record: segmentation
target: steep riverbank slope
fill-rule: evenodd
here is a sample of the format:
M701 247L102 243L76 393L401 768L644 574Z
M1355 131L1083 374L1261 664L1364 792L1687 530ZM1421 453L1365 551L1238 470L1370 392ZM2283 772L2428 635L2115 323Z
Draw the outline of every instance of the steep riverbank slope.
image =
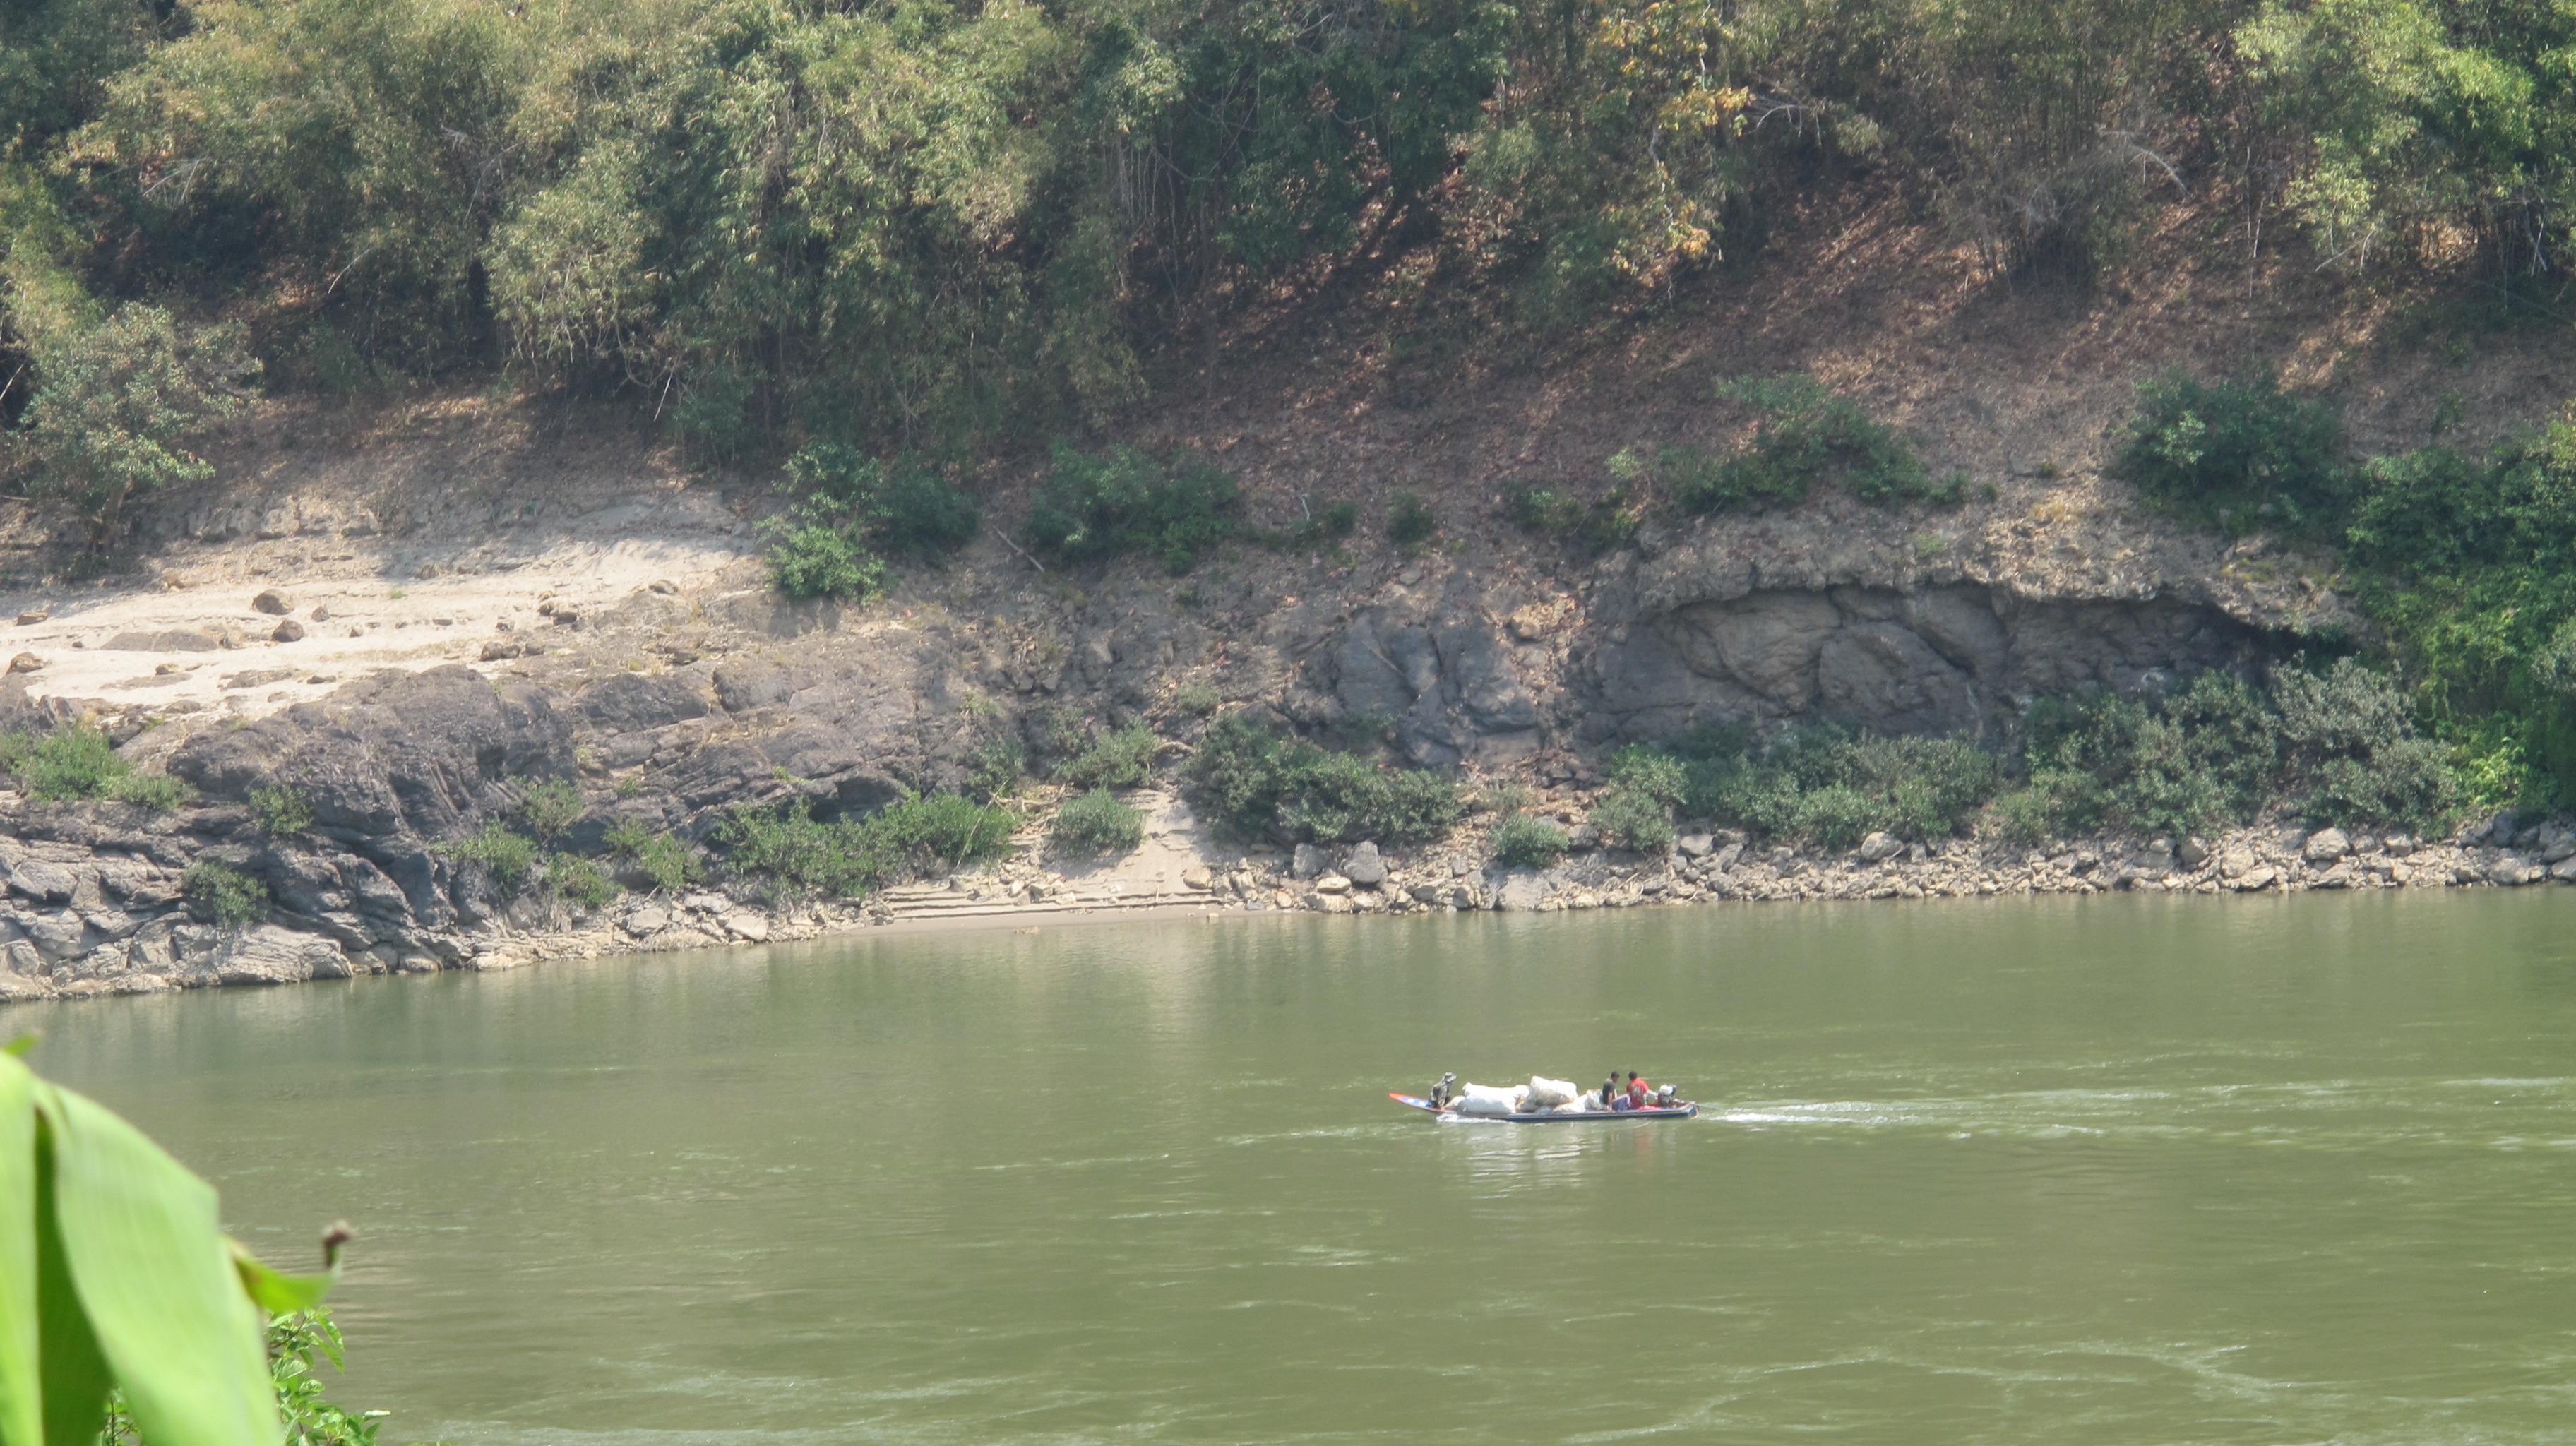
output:
M2386 299L2313 290L2246 304L2233 274L2179 257L2144 291L2014 290L1888 208L1813 221L1803 244L1669 313L1512 360L1509 347L1412 343L1380 290L1313 302L1297 331L1245 329L1193 402L1128 420L1107 439L1201 451L1243 481L1249 521L1281 530L1338 500L1360 504L1359 530L1314 548L1231 545L1179 579L1137 562L1044 571L1009 540L1041 461L1003 458L982 476L988 532L947 567L907 569L889 597L863 607L789 603L768 588L755 524L776 505L767 474L695 473L634 413L541 399L438 394L345 407L279 400L223 445L212 484L161 498L142 523L135 571L77 585L47 578L52 546L30 520L0 614L19 617L0 725L92 719L136 762L192 784L200 802L174 811L0 798L9 996L449 966L552 947L652 946L830 927L859 911L771 905L740 882L591 910L506 892L444 847L519 806L532 779L577 779L587 808L566 846L590 854L619 822L702 841L730 810L796 795L848 812L963 782L978 743L1079 724L1148 724L1184 756L1216 703L1311 732L1365 721L1402 762L1527 780L1538 804L1579 824L1605 750L1719 719L1838 719L1877 731L2008 737L2028 699L2261 662L2362 628L2318 554L2188 531L2146 511L2102 468L2137 381L2170 364L2211 371L2266 363L2345 398L2356 436L2414 442L2444 392L2474 438L2538 417L2571 358L2555 337L2492 338L2452 355L2391 343ZM1518 892L1486 868L1472 831L1339 891L1313 882L1350 862L1224 843L1161 802L1155 851L1124 870L1049 858L1032 830L1022 865L946 893L1020 908L1214 897L1271 907L1449 907L1623 898L1812 896L2053 886L2297 884L2355 857L2344 882L2517 879L2555 863L2538 834L2436 861L2371 837L2328 852L2248 834L2236 869L2225 841L1952 848L1859 862L1709 846L1662 860L1594 853ZM1965 474L1961 505L1869 504L1829 489L1782 514L1651 520L1605 553L1522 530L1506 500L1520 486L1598 497L1620 447L1741 442L1749 419L1711 396L1726 375L1807 370L1900 428L1935 471ZM204 855L265 882L269 922L233 932L190 921L177 878ZM1418 492L1441 524L1432 545L1398 550L1380 531L1394 491ZM272 837L244 803L274 784L310 800L311 826ZM954 911L959 900L895 890L873 913Z

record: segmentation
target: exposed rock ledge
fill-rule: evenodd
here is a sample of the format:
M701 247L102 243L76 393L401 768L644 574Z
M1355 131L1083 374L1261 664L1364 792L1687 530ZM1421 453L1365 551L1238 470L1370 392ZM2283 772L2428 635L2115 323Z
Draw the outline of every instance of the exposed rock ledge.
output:
M2245 668L2353 620L2289 555L2169 532L2112 508L2038 514L1873 509L1829 495L1788 516L1701 522L1581 565L1525 541L1404 561L1248 554L1183 581L1124 567L1074 586L989 543L946 572L912 574L891 601L860 610L783 603L739 552L744 523L683 489L666 505L696 520L689 549L619 538L628 591L591 574L578 595L466 537L405 537L402 575L433 581L332 605L386 610L380 629L341 628L337 669L259 694L248 682L293 670L253 670L177 702L71 694L190 676L184 657L148 678L121 679L146 656L105 646L118 602L21 599L31 635L55 629L66 657L115 656L113 668L44 667L0 680L0 729L96 719L138 765L163 766L201 791L202 805L159 814L119 805L41 806L0 796L0 860L11 872L0 927L8 997L468 967L546 954L800 937L897 916L1165 903L1358 911L2101 886L2098 869L2035 867L2013 852L1950 848L1921 859L1582 859L1542 878L1493 875L1469 836L1334 891L1297 878L1293 858L1220 848L1167 818L1161 852L1108 871L1064 866L1037 848L992 877L895 889L866 906L771 907L747 887L627 901L595 917L501 892L445 846L514 811L529 779L577 779L588 811L565 845L591 856L620 821L703 841L727 811L801 795L822 812L873 809L904 791L959 785L979 744L1015 734L1035 744L1066 715L1107 726L1146 721L1184 750L1203 726L1207 700L1306 729L1368 721L1415 764L1524 776L1575 803L1601 750L1713 720L1839 719L1887 732L1966 731L2004 742L2029 696L2097 685L2130 692L2203 667ZM295 581L286 536L186 554L191 580L151 606L267 618L260 587ZM276 903L260 926L229 934L187 914L177 879L200 856L255 874ZM288 839L260 834L246 801L273 784L303 791L316 822ZM491 593L479 615L429 591L463 574ZM363 651L418 621L432 644ZM315 641L261 644L282 659Z

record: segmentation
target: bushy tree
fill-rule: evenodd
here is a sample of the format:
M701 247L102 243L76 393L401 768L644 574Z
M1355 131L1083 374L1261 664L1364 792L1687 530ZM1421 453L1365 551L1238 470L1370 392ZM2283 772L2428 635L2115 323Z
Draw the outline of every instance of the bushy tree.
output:
M245 332L235 323L200 328L179 323L165 309L129 304L72 341L49 348L41 360L43 380L26 415L26 431L39 462L30 493L75 508L88 521L90 548L101 548L117 535L127 503L135 496L212 475L212 466L185 445L204 425L233 415L259 366L244 354Z

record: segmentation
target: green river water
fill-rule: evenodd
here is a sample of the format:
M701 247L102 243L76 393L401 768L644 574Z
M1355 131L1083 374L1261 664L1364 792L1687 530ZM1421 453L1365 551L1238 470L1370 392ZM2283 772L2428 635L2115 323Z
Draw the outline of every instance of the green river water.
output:
M17 1008L8 1023L45 1030L38 1065L128 1114L221 1186L231 1227L275 1261L300 1264L334 1215L363 1232L340 1304L353 1355L341 1399L393 1409L387 1443L1597 1442L2576 1443L2576 889L2231 899L2111 897L1354 920L1300 915L865 938L817 946ZM1389 1103L1447 1069L1486 1083L1544 1073L1595 1082L1612 1067L1677 1081L1710 1109L1693 1123L1445 1127Z

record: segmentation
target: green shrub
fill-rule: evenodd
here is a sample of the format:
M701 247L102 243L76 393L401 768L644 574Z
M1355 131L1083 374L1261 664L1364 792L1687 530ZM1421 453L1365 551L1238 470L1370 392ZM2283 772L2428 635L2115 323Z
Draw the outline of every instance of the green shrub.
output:
M1566 832L1555 824L1523 813L1514 812L1503 817L1493 828L1489 841L1496 860L1508 868L1544 868L1560 860L1570 845Z
M1437 515L1412 491L1398 491L1393 495L1387 527L1387 538L1400 547L1412 548L1427 543L1438 534L1439 527Z
M31 797L43 801L105 799L159 809L178 807L192 801L197 794L183 781L165 774L138 772L123 758L103 731L74 724L40 736L17 731L0 739L0 767L18 778Z
M701 876L701 866L687 844L668 831L657 832L630 818L619 822L606 831L603 841L617 858L633 862L652 882L657 892L676 893Z
M1082 752L1057 767L1056 778L1077 788L1139 788L1152 780L1153 760L1160 744L1150 729L1137 725L1096 735Z
M1683 800L1687 785L1686 768L1679 758L1647 748L1633 747L1621 750L1611 761L1610 786L1592 808L1588 819L1608 841L1639 852L1657 853L1669 850L1677 836L1671 810Z
M89 522L88 550L95 554L118 535L128 500L171 485L210 477L214 467L183 445L205 426L235 413L261 365L248 354L248 333L238 320L202 327L181 323L160 307L131 302L63 344L43 349L39 384L23 420L31 449L40 462L28 495L74 508Z
M772 806L738 809L718 825L716 838L731 850L728 863L739 872L767 877L776 891L853 897L933 861L949 867L1005 857L1018 820L1006 809L977 804L955 793L923 797L909 794L864 819L816 820L808 800L792 799Z
M1557 539L1585 552L1604 552L1626 543L1642 520L1642 509L1635 505L1633 489L1623 483L1612 487L1590 502L1560 489L1521 487L1507 494L1506 508L1514 521L1526 531Z
M2338 411L2326 403L2285 394L2268 368L2235 379L2204 383L2176 369L2139 385L2140 406L2112 467L2154 501L2235 535L2267 527L2294 534L2319 532L2337 520L2350 497L2352 474L2341 459L2342 427Z
M765 877L775 891L798 895L857 896L875 887L891 865L857 825L845 820L824 821L813 818L809 801L795 798L767 808L740 808L718 824L714 837L729 849L728 866L740 873Z
M1430 842L1445 836L1456 824L1464 812L1460 790L1454 782L1428 769L1395 769L1382 772L1382 791L1371 816L1363 820L1359 837L1400 844Z
M923 797L909 794L868 817L859 825L883 856L905 867L933 862L950 868L1007 857L1019 819L1007 809L979 804L959 794L944 793Z
M110 782L104 796L110 800L163 810L179 807L192 802L197 798L196 790L182 780L167 774L131 771Z
M1189 572L1203 552L1231 535L1241 494L1232 478L1204 462L1183 455L1166 464L1123 444L1091 457L1060 441L1054 446L1051 479L1036 501L1025 531L1036 550L1072 561L1099 560L1139 552L1153 556L1175 575Z
M1363 836L1383 793L1383 770L1376 764L1349 753L1318 751L1310 757L1300 756L1292 766L1281 795L1277 818L1293 836L1317 841L1356 840Z
M1275 813L1276 822L1293 837L1320 842L1372 840L1398 844L1431 840L1445 834L1458 818L1462 808L1455 784L1424 770L1392 770L1349 753L1325 751L1304 743L1287 749Z
M1117 856L1132 852L1143 843L1145 816L1142 811L1122 802L1105 789L1096 788L1066 801L1058 810L1048 832L1056 847L1070 854Z
M2362 470L2361 492L2347 536L2347 584L2387 635L2429 718L2461 760L2460 785L2484 807L2576 801L2576 696L2567 686L2576 652L2576 424L2563 418L2500 447L2483 463L2442 448L2376 459Z
M448 845L445 851L453 858L484 864L492 880L505 895L515 895L527 883L537 864L540 849L535 841L498 823L489 823L470 838Z
M888 572L880 554L935 556L957 549L974 536L981 516L977 502L910 457L889 466L841 442L817 442L788 458L784 488L797 496L785 515L763 522L773 583L784 593L798 599L828 597L863 603L884 591Z
M539 840L551 843L578 825L587 809L579 786L569 779L551 778L524 785L517 809L519 816Z
M1733 458L1720 458L1698 447L1666 446L1655 453L1652 470L1676 509L1685 513L1758 512L1793 506L1805 498L1813 480L1812 474L1782 466L1756 452Z
M1172 697L1175 711L1188 716L1203 717L1213 714L1222 704L1222 696L1214 687L1196 683L1181 686Z
M2187 731L2145 703L2100 691L2069 698L2036 701L2025 720L2026 758L2033 775L2066 774L2052 791L2065 803L2058 832L2081 832L2108 826L2152 832L2198 832L2229 821L2223 792L2195 755Z
M2417 732L2410 703L2393 680L2349 657L2338 659L2323 674L2286 668L2275 675L2272 694L2279 713L2281 734L2304 792L2301 804L2307 816L2323 823L2393 823L2421 829L2444 817L2462 802L2462 789L2447 762L2447 750Z
M1387 843L1423 842L1443 836L1456 822L1464 808L1456 784L1427 770L1389 769L1350 753L1328 751L1302 739L1284 738L1240 713L1219 719L1206 733L1185 770L1201 809L1223 830L1234 837L1259 838L1276 829L1294 838L1321 841L1369 839Z
M769 519L762 524L762 532L769 540L768 562L774 587L793 599L834 598L863 604L883 592L888 578L885 564L846 528L807 521Z
M851 530L875 550L888 554L933 557L954 551L974 539L980 522L980 506L972 496L953 486L917 458L907 456L889 465L838 442L811 443L789 458L785 467L810 521L833 523Z
M71 725L40 736L18 732L0 740L0 764L18 778L30 796L43 802L102 798L113 784L131 771L131 765L116 752L114 745L103 731L81 725Z
M302 790L290 785L281 784L254 788L249 792L248 801L255 825L263 833L273 837L293 836L309 830L315 824L315 815L308 796Z
M1260 839L1276 821L1278 804L1286 783L1289 751L1285 740L1244 713L1219 718L1209 727L1183 771L1203 812L1223 831L1236 838Z
M1989 816L1994 833L2010 841L2035 844L2056 839L2066 834L2065 819L2099 807L2088 800L2071 797L2069 792L2089 787L2083 776L2059 770L2044 770L2033 774L2026 786L2006 792L1992 802Z
M215 860L199 859L184 873L182 884L183 894L223 926L240 926L256 922L264 917L271 897L265 883Z
M969 751L966 761L967 789L989 802L1015 794L1028 769L1028 750L1017 738L991 737L981 741Z
M1718 397L1746 407L1758 418L1755 437L1741 454L1714 460L1690 448L1665 448L1656 461L1676 506L1687 513L1755 509L1796 504L1818 482L1834 482L1864 501L1919 500L1949 506L1959 502L1965 479L1956 474L1936 480L1896 430L1869 417L1856 402L1832 392L1811 375L1791 374L1771 378L1739 377L1719 384Z
M1862 736L1831 724L1789 730L1763 744L1739 727L1710 728L1678 741L1668 750L1682 762L1681 806L1694 815L1775 837L1812 839L1829 847L1846 847L1875 830L1918 841L1960 832L1993 794L2000 779L1995 759L1966 739Z
M614 881L592 861L571 855L557 855L547 865L546 882L555 894L566 902L585 908L594 909L602 907L614 900L620 891Z

